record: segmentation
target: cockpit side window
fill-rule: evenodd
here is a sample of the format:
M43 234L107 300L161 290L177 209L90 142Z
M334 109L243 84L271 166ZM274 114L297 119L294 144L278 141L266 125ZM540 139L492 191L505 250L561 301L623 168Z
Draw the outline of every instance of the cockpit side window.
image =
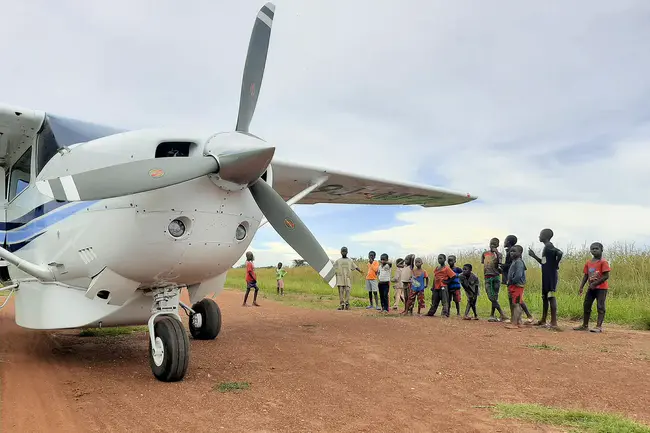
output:
M30 184L32 147L29 147L11 168L9 191L8 197L8 201L12 200Z
M60 147L51 128L48 118L46 117L42 128L38 135L36 149L36 171L35 175L38 176L38 175L50 159L56 154Z

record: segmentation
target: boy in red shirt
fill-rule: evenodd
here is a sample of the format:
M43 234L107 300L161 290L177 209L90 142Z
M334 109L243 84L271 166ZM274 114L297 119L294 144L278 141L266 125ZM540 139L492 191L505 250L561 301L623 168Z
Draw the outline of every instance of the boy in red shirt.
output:
M446 265L446 254L439 254L438 259L439 266L436 267L434 271L434 285L432 289L432 303L426 316L434 316L440 303L442 302L442 317L449 317L449 303L448 286L451 281L456 278L456 274L450 267Z
M252 252L248 251L246 254L246 281L247 285L244 300L242 306L247 307L247 299L249 295L251 288L255 289L254 293L253 306L259 307L260 306L256 301L259 289L257 285L257 280L254 266L253 261L254 261L254 257Z
M608 281L611 269L607 260L602 258L603 250L603 245L598 242L591 243L590 250L593 258L586 262L583 270L584 274L579 291L579 295L582 295L585 284L589 282L588 290L585 296L583 322L581 326L574 328L574 330L583 331L588 330L588 323L590 319L591 311L594 300L597 300L597 309L598 313L597 326L589 331L596 333L602 333L602 325L606 311L605 304L609 286Z

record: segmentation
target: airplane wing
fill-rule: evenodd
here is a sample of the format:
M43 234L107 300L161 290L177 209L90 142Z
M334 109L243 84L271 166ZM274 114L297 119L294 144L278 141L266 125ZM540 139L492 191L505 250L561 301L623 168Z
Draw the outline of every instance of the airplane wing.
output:
M466 193L461 193L427 185L398 181L394 181L347 173L278 160L274 158L272 165L272 186L285 200L289 200L309 187L325 176L328 180L297 202L301 204L335 203L346 204L403 205L419 205L425 207L434 207L455 205L469 202L478 198Z

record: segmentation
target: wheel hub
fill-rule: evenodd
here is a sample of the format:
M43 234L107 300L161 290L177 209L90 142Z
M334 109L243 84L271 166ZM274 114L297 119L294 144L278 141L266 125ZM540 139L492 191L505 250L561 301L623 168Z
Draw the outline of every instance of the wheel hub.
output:
M196 329L201 328L202 324L202 317L201 313L197 313L193 314L191 320L192 320L192 324Z
M161 338L156 336L154 345L152 351L153 360L156 366L160 367L162 365L164 358L164 347Z

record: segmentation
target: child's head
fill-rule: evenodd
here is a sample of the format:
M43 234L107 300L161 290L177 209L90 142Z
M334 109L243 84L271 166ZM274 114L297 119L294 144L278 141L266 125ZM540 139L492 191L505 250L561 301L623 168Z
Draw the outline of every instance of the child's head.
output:
M593 242L590 247L590 251L592 255L595 259L601 259L603 254L603 245L599 242Z
M404 267L404 259L402 258L398 258L396 261L396 266L400 268Z
M348 253L348 251L347 247L343 246L341 249L341 254L343 258L346 258Z
M407 266L411 266L413 265L413 261L415 257L414 254L409 254L405 257L404 261L404 265Z
M492 238L490 241L489 246L491 250L496 250L499 246L500 242L498 238Z
M388 263L388 255L386 253L382 253L380 257L381 264L384 265Z
M446 261L446 255L444 254L439 254L438 257L438 262L440 266L444 266Z
M539 241L543 243L549 242L552 238L554 234L552 230L550 228L546 228L542 230L541 231L539 237Z
M515 245L510 249L509 253L512 259L515 260L521 257L523 253L523 248L519 245Z
M452 255L450 255L447 260L449 266L453 268L456 264L456 256Z
M278 269L281 269L283 265L280 261L277 266Z
M252 252L251 251L247 251L249 252L246 252L246 260L249 261L254 261L254 256Z
M421 258L417 257L419 258L415 258L414 263L414 265L417 267L415 268L421 269L423 263Z
M469 277L471 274L473 269L471 264L465 264L463 267L463 272L461 273L467 277Z
M513 235L508 235L504 240L504 247L509 248L513 247L517 243L518 239L517 236Z
M374 251L370 251L368 255L368 258L370 262L374 261L374 260L376 256L376 252Z

